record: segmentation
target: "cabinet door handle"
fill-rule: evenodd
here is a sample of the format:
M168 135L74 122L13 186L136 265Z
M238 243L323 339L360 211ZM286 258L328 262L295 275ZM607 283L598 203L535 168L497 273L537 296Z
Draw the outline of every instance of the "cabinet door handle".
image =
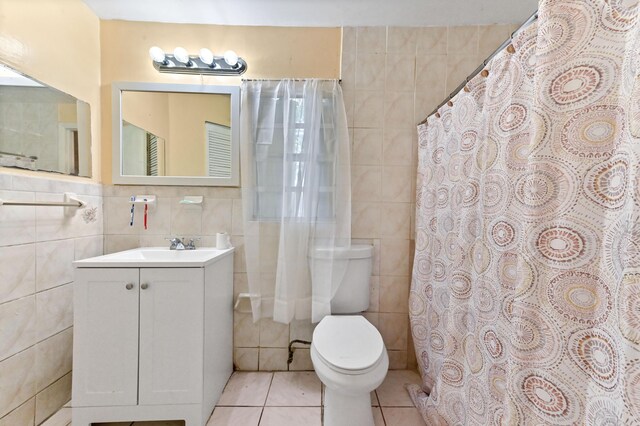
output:
M142 283L144 284L140 284L142 285L140 286L142 290L144 290L148 288L149 286L149 284L147 283Z
M127 283L125 287L126 287L127 290L129 290L133 289L133 284L131 283Z

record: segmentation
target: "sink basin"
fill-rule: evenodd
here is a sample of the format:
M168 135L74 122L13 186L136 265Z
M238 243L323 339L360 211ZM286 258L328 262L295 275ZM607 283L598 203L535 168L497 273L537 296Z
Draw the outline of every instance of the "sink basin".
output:
M214 248L199 248L195 250L170 250L165 247L144 247L86 259L73 262L73 265L77 268L120 267L202 267L221 258L233 252L233 248L222 250Z

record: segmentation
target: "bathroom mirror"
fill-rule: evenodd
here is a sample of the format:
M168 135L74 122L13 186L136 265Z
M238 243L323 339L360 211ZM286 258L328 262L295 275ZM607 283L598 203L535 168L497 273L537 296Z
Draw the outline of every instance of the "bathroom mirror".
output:
M91 138L90 109L89 104L22 74L0 63L0 166L52 172L85 177L91 177Z
M239 87L142 83L123 83L113 83L113 183L119 184L239 186Z

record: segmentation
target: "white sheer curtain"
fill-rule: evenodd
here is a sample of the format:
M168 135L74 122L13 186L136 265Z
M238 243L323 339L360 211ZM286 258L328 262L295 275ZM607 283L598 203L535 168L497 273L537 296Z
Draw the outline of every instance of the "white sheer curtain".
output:
M333 275L341 273L331 258L319 260L308 257L314 247L349 247L351 234L350 149L342 91L337 81L315 80L283 80L279 81L246 81L242 86L241 141L243 210L245 229L245 247L248 281L254 320L270 316L277 322L288 323L294 319L310 319L315 323L330 313L330 300L336 290L331 285ZM315 262L321 262L322 277L311 285L310 272Z

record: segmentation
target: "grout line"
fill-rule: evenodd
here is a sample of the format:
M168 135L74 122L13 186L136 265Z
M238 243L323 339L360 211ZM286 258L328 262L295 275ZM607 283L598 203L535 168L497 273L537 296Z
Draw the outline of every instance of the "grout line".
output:
M386 418L385 417L384 411L382 406L379 406L384 425L386 426L387 422Z
M266 406L268 399L272 387L273 379L274 381L275 372L272 372L271 375L271 379L270 381L268 390L264 401L263 408Z
M259 426L262 420L262 419L264 412L264 405L261 410L258 422L259 423L255 426Z

